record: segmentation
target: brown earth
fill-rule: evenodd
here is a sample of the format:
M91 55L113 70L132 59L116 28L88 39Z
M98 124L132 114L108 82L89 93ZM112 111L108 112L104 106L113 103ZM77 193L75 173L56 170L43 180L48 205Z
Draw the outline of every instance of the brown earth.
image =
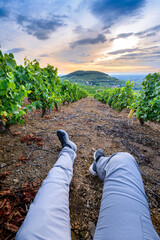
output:
M18 228L22 223L30 204L33 200L36 193L41 183L57 159L61 147L56 135L57 129L63 129L68 132L72 140L76 143L78 148L77 155L74 166L74 174L70 189L70 209L72 236L72 240L87 239L92 239L99 212L101 198L102 194L103 184L98 178L92 177L89 173L88 169L93 160L93 152L99 148L103 148L106 154L110 155L116 152L126 151L130 153L134 156L138 163L142 174L146 193L148 198L153 224L159 235L160 233L160 166L160 124L146 123L143 127L139 123L137 119L127 119L128 109L119 113L106 105L91 98L86 98L74 103L60 107L60 111L50 114L41 119L40 111L36 111L27 115L23 126L17 125L12 126L8 132L0 134L0 145L1 195L0 209L1 217L0 222L1 226L0 231L2 238L8 240L13 239Z

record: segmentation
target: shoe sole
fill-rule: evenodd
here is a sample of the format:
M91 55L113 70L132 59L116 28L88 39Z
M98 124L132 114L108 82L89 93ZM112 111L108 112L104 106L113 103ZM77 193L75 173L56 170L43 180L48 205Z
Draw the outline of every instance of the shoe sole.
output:
M90 173L94 176L97 176L97 172L93 170L93 166L94 162L89 168Z
M93 163L89 168L90 173L94 176L97 176L97 172L93 170L93 166L94 162ZM96 155L95 157L96 152L94 152L94 161L96 161Z

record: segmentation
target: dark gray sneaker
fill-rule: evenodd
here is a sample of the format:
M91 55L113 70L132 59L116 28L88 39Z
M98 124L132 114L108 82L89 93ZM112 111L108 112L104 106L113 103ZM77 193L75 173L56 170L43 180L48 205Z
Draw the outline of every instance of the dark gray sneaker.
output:
M67 146L76 152L77 148L77 146L71 141L69 139L68 133L63 130L59 129L57 132L57 135L61 143L62 147L63 148Z
M96 168L96 164L100 158L100 157L104 157L107 155L105 155L103 150L102 149L98 149L94 154L94 161L92 165L91 165L89 169L90 173L94 176L97 176Z

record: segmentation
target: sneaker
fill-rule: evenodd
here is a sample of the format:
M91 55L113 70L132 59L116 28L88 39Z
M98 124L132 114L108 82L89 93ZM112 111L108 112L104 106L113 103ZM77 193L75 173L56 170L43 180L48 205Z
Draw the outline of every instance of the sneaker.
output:
M97 176L96 165L96 164L100 158L100 157L104 156L103 157L107 156L103 153L105 152L101 149L98 149L94 154L94 161L90 167L89 169L90 173L94 176Z
M63 130L61 130L61 129L57 131L57 135L61 143L62 147L63 148L67 146L76 152L77 148L77 146L71 141L69 139L68 133Z
M104 158L106 156L103 150L102 149L98 149L94 154L94 161L97 162L99 161L97 160L101 159L99 158L103 156Z
M90 173L94 176L97 176L96 167L96 162L92 163L92 164L89 168Z

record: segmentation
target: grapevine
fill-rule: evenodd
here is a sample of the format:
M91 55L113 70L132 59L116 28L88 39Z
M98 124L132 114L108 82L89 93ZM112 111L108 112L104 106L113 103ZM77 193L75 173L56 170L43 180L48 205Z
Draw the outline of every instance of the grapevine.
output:
M23 123L23 117L27 112L28 110L31 111L34 109L42 109L42 116L44 116L47 110L55 108L58 109L58 105L67 102L67 103L76 101L83 97L85 97L89 94L84 90L83 90L75 84L72 84L68 81L61 82L60 78L57 74L58 70L52 66L48 64L47 67L41 68L37 60L30 61L25 58L24 61L24 66L20 65L18 66L14 58L14 54L3 54L0 50L0 125L2 124L7 127L15 123ZM25 97L28 97L30 104L26 106L23 101Z
M156 121L160 122L160 73L155 73L153 74L148 74L145 78L145 79L142 83L143 88L142 89L137 96L136 100L130 107L135 110L135 117L137 117L140 121L142 125L147 121L151 121L155 122Z
M12 124L17 123L15 122L23 123L22 115L26 114L26 109L22 106L24 97L27 97L27 92L24 86L24 85L17 87L14 81L14 73L16 70L16 62L14 58L13 54L4 54L4 56L0 50L0 118L2 123L7 127Z
M134 93L132 89L133 83L127 82L126 81L125 87L112 89L110 90L106 90L101 93L96 94L95 97L96 99L108 104L108 105L112 107L116 110L121 111L128 106L133 102L135 97Z

